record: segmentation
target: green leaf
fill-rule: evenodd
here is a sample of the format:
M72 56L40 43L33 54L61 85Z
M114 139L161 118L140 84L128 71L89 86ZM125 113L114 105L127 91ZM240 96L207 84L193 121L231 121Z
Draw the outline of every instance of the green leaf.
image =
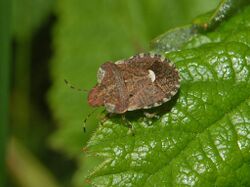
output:
M128 118L135 129L135 135L128 134L128 130L123 124L119 117L113 117L100 126L89 141L88 146L90 155L104 157L105 161L94 170L88 177L95 186L250 186L250 45L249 35L250 15L250 5L231 18L224 22L212 32L199 34L191 40L180 50L166 53L166 57L176 64L181 76L181 87L177 96L168 103L157 109L152 109L162 113L158 119L146 119L139 114Z
M197 35L205 31L211 30L215 31L220 23L236 13L239 10L246 5L250 3L248 0L222 0L215 10L201 15L194 19L192 24L172 29L154 39L151 43L151 47L154 51L159 53L169 51L178 50L183 48L190 40L194 40L198 38ZM211 42L208 38L204 37L202 42ZM194 44L191 44L191 47L195 47ZM234 28L230 28L231 30Z
M207 12L209 13L200 16L196 18L193 22L194 24L198 25L201 29L206 30L210 30L214 28L220 23L224 20L229 17L242 7L250 3L249 2L248 0L221 0L220 4L218 6L215 11Z

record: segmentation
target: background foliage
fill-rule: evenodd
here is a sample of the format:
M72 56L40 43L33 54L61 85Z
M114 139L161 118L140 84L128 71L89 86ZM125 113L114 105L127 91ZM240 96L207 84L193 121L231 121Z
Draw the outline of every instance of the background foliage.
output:
M9 145L10 149L9 163L20 160L24 161L24 166L14 167L10 164L8 165L10 173L10 186L39 186L38 182L29 181L25 176L34 176L35 181L50 181L50 186L85 186L84 177L100 160L93 158L85 158L86 153L80 152L95 130L100 116L100 111L96 112L89 120L87 124L87 134L83 134L82 129L83 120L91 110L87 105L85 93L79 93L67 88L63 82L65 78L79 87L90 89L96 82L96 69L107 60L115 60L128 57L136 53L149 50L149 41L170 28L190 23L195 16L212 9L218 4L219 0L207 1L193 0L189 1L181 0L177 1L169 0L152 1L126 0L119 1L109 0L103 0L83 1L79 0L45 1L38 0L34 1L29 0L21 1L15 0L13 4L13 62L12 92L11 99L11 132L14 137ZM244 30L244 24L248 18L247 16L244 21L232 20L232 24L224 24L217 32L206 35L200 35L187 44L185 48L190 48L215 41L240 41L244 43L249 43L248 30ZM187 59L189 52L193 54L192 59L202 58L193 51L188 50L175 54L168 55L176 61L180 61L179 56ZM240 100L233 94L224 99L237 111L242 106L230 102ZM248 52L239 44L231 50L228 46L228 51L232 50L240 54L242 58ZM202 48L198 53L203 52L204 56L209 55L205 52L212 47L217 49L210 55L214 55L222 46L208 46ZM236 87L243 92L238 97L244 98L246 94L242 86ZM126 135L126 129L117 126L111 128L117 128L122 134ZM248 170L248 165L242 165L241 174ZM30 170L22 172L25 165L31 166ZM99 129L109 129L111 121L105 126ZM181 93L189 93L185 85ZM217 125L219 133L225 127L221 123L221 129ZM240 160L232 159L236 167ZM226 93L224 87L217 87ZM198 135L190 132L190 137ZM155 128L150 126L149 133ZM192 87L201 87L198 83ZM206 132L198 136L206 136ZM238 30L232 30L237 25ZM232 84L228 83L228 90ZM175 162L180 162L177 157ZM103 181L99 178L96 182ZM226 62L223 66L229 66ZM234 175L229 173L229 177ZM193 96L198 93L194 92Z
M54 45L56 49L52 71L52 75L54 79L54 85L49 96L55 116L62 128L61 128L52 136L51 141L52 145L56 148L64 151L71 156L79 156L79 151L88 139L89 135L83 136L80 130L84 116L85 116L91 111L86 103L86 94L80 94L66 88L62 81L65 77L75 84L85 88L91 88L96 82L96 69L106 60L117 60L139 52L148 50L148 44L150 40L172 26L185 23L184 18L188 21L192 19L194 15L202 12L202 5L203 10L209 6L216 6L210 3L199 4L198 1L192 3L184 1L124 1L92 1L86 4L85 2L76 0L75 3L66 1L57 5L58 14L61 18L54 33L56 35ZM88 133L92 133L98 120L98 112L97 117L93 116L88 122ZM83 173L79 172L77 181L83 181ZM80 164L84 167L91 164L89 159L87 165L84 159ZM180 11L170 11L177 8Z

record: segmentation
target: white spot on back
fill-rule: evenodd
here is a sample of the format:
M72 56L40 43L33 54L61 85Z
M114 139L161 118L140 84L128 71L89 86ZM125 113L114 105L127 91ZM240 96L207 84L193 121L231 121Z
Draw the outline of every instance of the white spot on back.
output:
M97 82L100 83L101 83L105 75L105 72L107 72L100 67L98 70L97 75Z
M148 70L149 74L148 75L151 80L151 82L154 82L156 78L155 74L152 70Z

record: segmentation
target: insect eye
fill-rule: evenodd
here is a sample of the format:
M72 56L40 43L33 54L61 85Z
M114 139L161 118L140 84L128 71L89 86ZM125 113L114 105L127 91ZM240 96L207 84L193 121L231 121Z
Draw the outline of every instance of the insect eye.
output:
M132 97L133 95L134 94L129 94L129 97Z

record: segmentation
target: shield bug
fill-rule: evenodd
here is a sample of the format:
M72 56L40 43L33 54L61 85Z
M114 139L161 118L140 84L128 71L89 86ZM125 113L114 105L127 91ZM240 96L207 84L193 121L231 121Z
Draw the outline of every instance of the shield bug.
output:
M104 63L99 69L97 75L97 85L89 92L88 99L89 104L94 107L104 106L109 113L122 114L126 112L141 109L147 109L158 106L170 100L177 92L180 86L179 75L177 70L169 59L157 54L146 53L143 53L130 57L129 59L116 61L115 63L109 62Z

